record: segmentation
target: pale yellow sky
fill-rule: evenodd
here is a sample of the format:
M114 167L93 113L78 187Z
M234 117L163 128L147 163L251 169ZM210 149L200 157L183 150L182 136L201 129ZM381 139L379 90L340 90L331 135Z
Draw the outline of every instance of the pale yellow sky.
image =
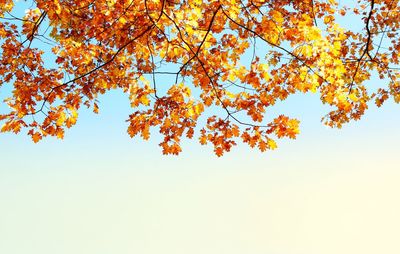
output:
M374 168L351 168L333 171L328 170L276 168L267 170L267 165L261 166L266 170L241 170L195 169L191 172L175 169L145 172L139 170L99 172L84 170L80 173L73 169L69 172L37 170L27 173L15 172L0 179L0 253L15 254L28 253L32 254L69 253L80 254L133 253L154 254L158 253L177 254L191 253L198 254L240 253L315 254L319 253L330 254L376 253L395 254L400 253L398 241L400 234L399 170L393 165L384 165Z

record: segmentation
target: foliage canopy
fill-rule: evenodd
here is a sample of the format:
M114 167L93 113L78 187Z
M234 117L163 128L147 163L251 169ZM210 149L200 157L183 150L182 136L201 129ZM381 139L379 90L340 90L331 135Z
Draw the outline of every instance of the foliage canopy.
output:
M78 109L84 105L98 112L97 96L113 89L121 89L129 95L133 112L128 118L130 136L140 135L145 139L149 139L151 127L156 127L165 138L160 144L165 154L177 154L181 151L180 142L183 137L199 139L201 144L211 143L218 157L228 150L240 140L263 151L276 148L275 139L284 137L295 138L299 131L299 121L284 115L269 120L267 110L279 101L285 101L291 94L313 92L320 97L322 103L330 105L333 110L321 119L327 126L336 127L361 117L371 101L380 106L390 97L400 102L399 54L400 50L400 9L398 0L368 0L350 1L352 6L339 5L336 0L183 0L34 0L23 16L17 16L15 0L0 0L0 89L10 88L11 94L4 100L9 110L0 114L0 120L3 124L1 131L18 133L24 128L36 143L45 136L63 137L65 129L75 125L78 115ZM373 87L366 84L374 77L380 77L382 85ZM353 22L350 28L340 24L340 19Z

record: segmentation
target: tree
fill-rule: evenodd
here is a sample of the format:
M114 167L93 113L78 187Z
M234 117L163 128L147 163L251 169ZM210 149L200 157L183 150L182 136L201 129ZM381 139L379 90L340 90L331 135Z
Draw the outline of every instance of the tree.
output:
M321 119L328 126L340 128L344 123L361 118L371 101L380 106L390 97L400 102L400 88L399 55L400 49L400 9L398 0L369 0L349 1L353 6L340 5L334 0L183 0L34 0L23 16L17 16L16 2L12 0L0 0L0 86L9 87L12 92L5 100L9 110L0 114L0 121L4 123L1 131L18 133L24 128L36 143L45 136L63 138L65 129L76 124L79 108L84 105L98 112L97 96L113 89L121 89L129 95L133 112L127 120L129 135L149 139L151 128L156 127L165 138L160 144L165 154L177 154L181 151L180 142L183 137L191 139L196 136L202 144L211 143L219 157L240 140L263 151L277 148L275 138L295 138L299 131L299 121L284 115L269 120L267 111L278 101L285 101L291 94L312 92L317 93L323 103L332 106L332 111ZM379 77L382 84L377 88L367 84L372 77ZM339 23L340 19L356 23L349 27Z

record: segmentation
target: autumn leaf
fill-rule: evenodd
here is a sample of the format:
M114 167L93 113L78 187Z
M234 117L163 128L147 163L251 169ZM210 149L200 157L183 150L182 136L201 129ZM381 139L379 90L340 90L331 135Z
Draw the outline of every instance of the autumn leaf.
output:
M42 139L42 135L37 132L33 134L32 133L32 138L33 142L37 143L38 141Z

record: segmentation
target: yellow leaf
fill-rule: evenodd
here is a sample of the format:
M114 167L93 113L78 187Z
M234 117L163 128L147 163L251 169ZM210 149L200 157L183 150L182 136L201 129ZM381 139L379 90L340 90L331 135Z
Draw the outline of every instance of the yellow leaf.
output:
M57 126L62 126L64 123L66 119L66 115L64 111L62 111L59 115L57 120L56 123Z
M144 95L140 97L139 100L140 103L147 106L151 103L150 102L149 98L145 95Z
M351 101L356 102L359 100L357 96L353 93L352 93L348 96Z
M276 149L277 147L277 145L275 141L271 139L268 139L267 144L268 144L268 148L272 150Z

